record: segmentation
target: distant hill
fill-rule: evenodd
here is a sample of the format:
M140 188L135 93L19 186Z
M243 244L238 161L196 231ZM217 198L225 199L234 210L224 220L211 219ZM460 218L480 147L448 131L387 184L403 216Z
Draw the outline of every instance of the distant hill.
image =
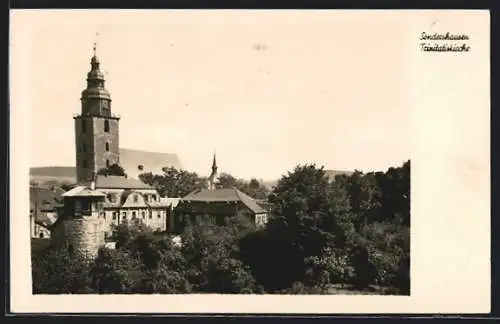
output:
M161 168L167 166L172 166L178 169L182 168L182 165L178 156L173 153L167 153L151 152L121 148L120 151L120 163L130 178L137 178L140 173L150 172L157 173L161 173ZM54 181L61 182L76 182L76 167L72 166L48 166L44 167L34 167L30 168L30 180L42 182Z
M76 168L71 166L49 166L47 167L34 167L30 168L30 180L33 180L42 182L53 181L64 182L68 182L72 183L76 181Z

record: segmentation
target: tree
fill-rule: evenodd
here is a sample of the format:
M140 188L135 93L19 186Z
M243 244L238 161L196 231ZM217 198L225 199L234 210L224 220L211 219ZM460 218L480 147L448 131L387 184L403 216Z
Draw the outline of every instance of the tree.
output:
M200 292L223 293L249 293L257 290L256 284L248 266L243 263L239 257L239 251L237 242L239 238L241 228L234 224L227 226L217 226L209 224L198 224L193 226L188 226L182 236L183 246L181 250L186 259L189 266L187 272L188 279L193 286L193 290Z
M141 290L141 284L144 279L144 273L142 272L140 260L125 249L119 249L113 250L102 248L99 252L94 264L90 272L90 276L92 281L92 286L98 293L109 293L113 294L120 293L125 294L136 293Z
M271 212L272 216L264 232L255 234L253 239L256 246L252 247L251 238L246 239L245 250L248 254L247 259L252 262L251 266L258 281L264 285L267 290L280 290L291 286L293 282L305 282L308 265L303 261L308 258L321 255L326 247L332 244L336 238L344 236L345 229L337 218L349 220L349 204L337 197L332 189L329 179L324 170L313 165L302 165L297 167L279 180L268 201L272 204ZM262 265L260 260L266 260L267 265ZM269 272L263 271L266 266Z
M151 173L145 173L139 175L140 180L156 188L161 196L176 197L183 197L196 190L206 188L207 184L206 179L199 177L196 173L183 170L178 170L172 167L164 167L162 175L155 175Z
M32 251L32 275L33 293L54 294L59 294L70 293L74 294L85 293L92 293L91 283L89 277L91 266L91 261L84 256L72 250L70 245L64 243L64 245L37 252Z
M105 168L100 169L97 174L99 175L114 176L127 176L124 169L118 164L113 164Z
M220 189L230 189L234 188L238 189L243 187L244 185L243 181L237 179L231 175L226 173L221 173L217 179L216 183L216 187Z

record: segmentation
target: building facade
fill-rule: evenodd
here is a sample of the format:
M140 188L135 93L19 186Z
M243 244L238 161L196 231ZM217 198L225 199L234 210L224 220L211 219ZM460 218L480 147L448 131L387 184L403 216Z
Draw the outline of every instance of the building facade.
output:
M180 200L175 210L175 232L182 232L185 227L188 223L198 223L203 222L218 225L226 225L231 220L237 219L244 220L258 227L264 226L267 222L267 210L258 204L256 200L237 189L204 189L190 194Z
M104 229L106 237L110 237L114 227L124 223L130 224L136 221L140 221L149 227L154 231L170 231L169 225L174 201L170 198L161 198L156 189L136 179L118 176L110 176L98 175L95 179L95 189L105 194L101 216L104 220Z
M94 54L91 60L91 69L87 75L87 87L82 91L81 98L81 113L74 117L75 129L76 163L77 182L87 181L91 180L92 175L102 169L114 164L119 164L119 117L112 114L111 109L111 97L105 86L105 80L104 75L100 69L100 62L96 55L94 47Z

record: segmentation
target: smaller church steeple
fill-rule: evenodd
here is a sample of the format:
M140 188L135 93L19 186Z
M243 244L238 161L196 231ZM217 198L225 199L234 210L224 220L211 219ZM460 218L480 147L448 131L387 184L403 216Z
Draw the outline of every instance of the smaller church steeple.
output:
M212 167L212 171L209 178L209 189L215 190L215 179L217 175L217 169L218 169L216 161L216 155L214 152Z

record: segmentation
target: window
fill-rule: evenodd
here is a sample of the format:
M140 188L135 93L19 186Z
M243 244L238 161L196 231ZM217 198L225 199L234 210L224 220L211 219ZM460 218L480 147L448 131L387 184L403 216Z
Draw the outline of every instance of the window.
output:
M134 195L133 198L133 202L136 203L138 202L138 195Z
M85 133L86 131L86 123L85 119L81 119L81 129L82 133Z
M124 219L125 221L127 214L126 212L122 212L122 219Z
M109 132L109 127L110 129L109 125L109 121L107 120L106 120L104 122L104 130L105 132Z
M109 160L106 160L106 167L109 167L110 165L110 164Z
M151 211L150 210L149 217L151 220L152 218L153 214L152 216L153 212Z
M108 142L106 142L105 145L105 150L108 151L109 151L109 147L110 147Z
M132 218L135 219L136 217L136 213L134 210L132 213Z
M145 219L145 213L143 210L141 213L142 218Z
M117 216L117 212L113 212L113 214L112 219L115 220L116 220Z

